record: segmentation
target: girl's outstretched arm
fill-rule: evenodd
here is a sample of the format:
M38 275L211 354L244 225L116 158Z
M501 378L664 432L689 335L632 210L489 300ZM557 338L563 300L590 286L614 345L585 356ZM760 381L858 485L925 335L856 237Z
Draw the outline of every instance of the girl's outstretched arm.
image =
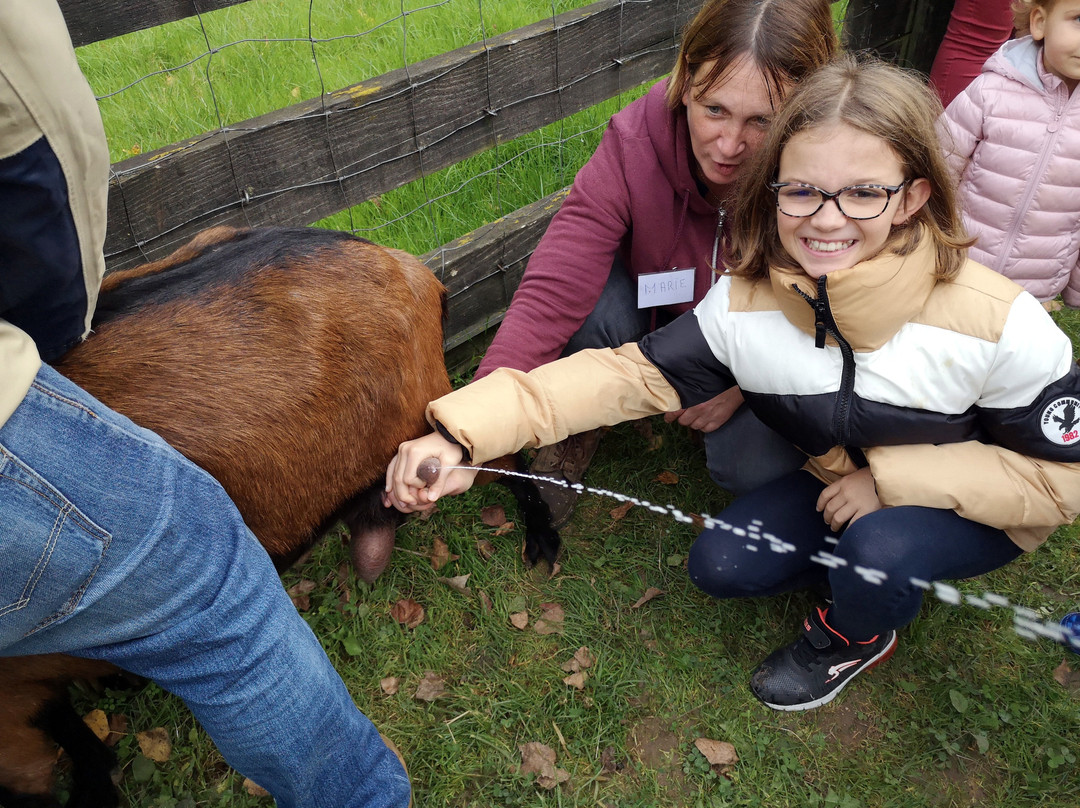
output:
M440 496L459 493L471 487L477 469L442 471L434 483L426 486L418 470L424 460L434 456L442 467L459 465L464 455L477 465L520 450L558 442L568 435L680 408L680 397L658 368L649 362L635 343L615 349L585 350L526 373L504 368L428 404L427 422L439 425L440 432L402 443L387 472L383 502L405 512L429 509Z
M436 432L400 444L398 451L388 466L383 501L386 506L392 506L405 513L431 509L440 496L459 494L470 488L479 469L448 469L462 464L463 448ZM438 460L437 478L429 484L418 472L420 465L430 458Z

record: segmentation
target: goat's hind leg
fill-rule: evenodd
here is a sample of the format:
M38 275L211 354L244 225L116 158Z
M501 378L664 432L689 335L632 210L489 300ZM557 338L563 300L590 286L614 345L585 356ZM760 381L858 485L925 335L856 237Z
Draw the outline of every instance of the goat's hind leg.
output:
M114 808L119 805L119 798L109 772L116 766L116 755L98 739L72 708L65 691L57 693L42 704L31 717L14 715L9 708L4 715L3 759L0 765L0 805L6 808L60 808L60 804L53 795L53 780L57 743L66 751L72 762L72 786L67 808Z
M9 716L5 713L3 725L0 729L4 734L0 756L0 805L4 808L61 808L60 804L53 795L53 776L56 758L56 746L41 730L26 723L7 723Z
M117 764L116 755L90 729L74 709L65 695L47 702L34 718L34 724L38 726L65 750L72 762L72 789L66 808L114 808L119 805L119 796L110 774Z

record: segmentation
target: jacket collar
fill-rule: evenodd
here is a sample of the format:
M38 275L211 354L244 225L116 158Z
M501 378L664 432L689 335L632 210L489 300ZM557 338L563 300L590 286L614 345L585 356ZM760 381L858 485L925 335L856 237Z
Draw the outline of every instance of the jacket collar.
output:
M855 351L867 352L878 349L923 309L937 282L935 275L935 252L932 240L923 234L916 249L907 256L887 253L843 270L827 274L825 287L828 304L839 332ZM817 333L815 308L805 298L818 299L818 282L800 271L772 267L768 278L782 311L788 320L811 337ZM836 345L830 336L828 344Z
M1038 92L1054 93L1063 91L1068 97L1068 90L1063 80L1046 69L1042 57L1042 46L1028 35L1020 38L1007 40L987 61L982 68L983 72L995 72L1008 78L1022 82Z

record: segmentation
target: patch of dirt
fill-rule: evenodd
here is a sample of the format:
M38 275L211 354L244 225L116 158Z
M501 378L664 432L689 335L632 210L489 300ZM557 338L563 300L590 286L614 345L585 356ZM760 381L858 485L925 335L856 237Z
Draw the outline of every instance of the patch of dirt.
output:
M980 755L973 753L960 758L952 757L944 769L911 775L911 782L917 785L919 792L931 800L930 805L952 808L981 808L994 794L1000 781L1000 773Z
M854 693L844 693L847 697L814 710L811 716L827 739L832 743L847 748L856 748L868 742L873 743L880 741L883 736L883 732L876 719L877 711L871 706L863 704Z
M631 725L627 734L626 750L639 771L643 769L654 771L658 789L665 797L664 804L675 805L686 804L693 791L683 772L680 751L681 737L671 729L667 720L654 716L648 716Z
M665 721L657 717L651 716L643 719L631 727L627 736L627 749L634 760L649 768L658 769L671 767L676 761L679 743L678 735L666 727Z

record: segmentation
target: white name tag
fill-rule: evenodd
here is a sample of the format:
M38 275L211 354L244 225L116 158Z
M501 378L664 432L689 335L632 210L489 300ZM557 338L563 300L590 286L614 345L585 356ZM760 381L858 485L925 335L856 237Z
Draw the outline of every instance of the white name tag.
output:
M695 267L664 272L638 275L638 308L643 308L692 302L694 294Z

